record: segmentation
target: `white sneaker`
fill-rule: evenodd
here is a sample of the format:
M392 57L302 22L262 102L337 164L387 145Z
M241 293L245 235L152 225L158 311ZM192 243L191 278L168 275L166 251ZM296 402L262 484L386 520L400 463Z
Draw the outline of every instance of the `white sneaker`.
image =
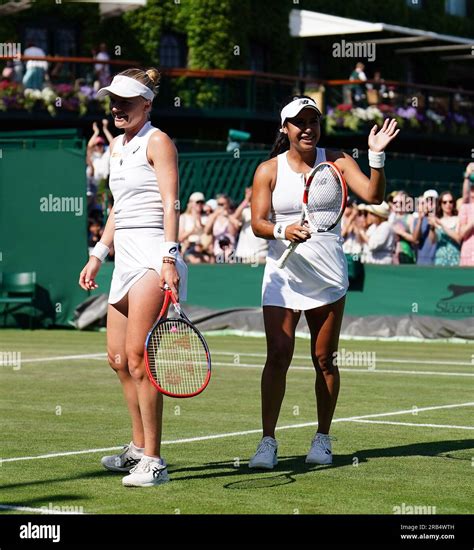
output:
M122 479L122 485L130 487L149 487L162 484L170 481L168 475L166 462L161 457L160 459L144 455L136 466L130 471L130 475L126 476Z
M269 436L262 437L262 439L257 448L255 455L249 460L249 468L271 469L278 464L277 453L278 445L276 439Z
M108 470L118 472L129 472L132 468L138 464L143 455L143 449L136 447L132 442L129 444L124 446L124 450L120 454L108 456L104 456L101 460L101 464Z
M316 433L312 441L311 447L305 461L306 463L315 464L325 465L332 464L332 452L331 443L332 437L326 434Z

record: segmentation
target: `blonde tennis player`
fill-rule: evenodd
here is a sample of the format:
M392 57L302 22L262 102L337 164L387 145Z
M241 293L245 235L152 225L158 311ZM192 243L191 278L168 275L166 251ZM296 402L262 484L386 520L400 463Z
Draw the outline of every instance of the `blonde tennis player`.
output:
M354 192L366 203L378 204L382 202L385 194L384 149L398 134L396 120L386 120L379 131L375 125L371 130L368 141L369 150L370 178L364 175L353 158L339 151L331 151L317 147L320 136L320 112L312 98L301 96L292 99L281 111L281 127L269 160L259 165L254 178L252 201L252 227L255 235L269 240L269 251L264 275L262 293L263 312L267 343L267 356L261 382L263 437L249 464L251 468L272 469L277 463L277 444L275 430L286 387L286 375L292 359L295 340L295 330L303 310L311 332L311 356L316 372L315 390L317 403L318 427L305 462L315 464L332 464L332 451L329 433L339 391L339 372L335 361L348 281L346 260L342 248L340 222L331 232L311 234L308 226L299 224L305 175L320 163L327 160L335 163ZM281 270L276 264L290 242L301 243Z
M109 470L119 472L131 472L122 479L124 486L150 487L169 481L166 464L160 452L163 400L162 394L156 391L147 377L144 362L144 344L147 333L158 316L164 297L163 286L167 284L177 298L185 299L187 269L178 252L177 238L179 217L177 152L171 139L148 121L153 100L157 92L160 75L156 69L143 70L129 69L114 77L111 85L98 91L98 97L110 95L112 113L116 127L124 132L111 143L110 186L114 199L114 206L100 242L94 248L87 264L80 274L79 285L86 290L97 288L95 278L113 242L115 249L115 264L110 291L107 324L107 338L108 358L110 365L117 374L122 385L132 423L132 440L119 455L102 457L102 465Z

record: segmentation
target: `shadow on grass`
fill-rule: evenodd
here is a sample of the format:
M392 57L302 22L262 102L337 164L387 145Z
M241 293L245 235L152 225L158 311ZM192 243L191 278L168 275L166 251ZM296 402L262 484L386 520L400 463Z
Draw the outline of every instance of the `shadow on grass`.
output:
M383 458L397 458L421 456L449 459L458 458L450 455L459 451L463 451L474 447L474 439L463 439L432 442L423 442L399 446L357 450L351 454L341 455L335 454L332 466L309 465L305 463L305 455L280 457L278 465L270 472L259 470L250 470L246 461L241 463L236 467L232 461L209 462L200 465L180 466L174 468L172 463L168 464L169 471L174 484L191 480L228 478L244 475L252 476L247 479L226 483L224 487L230 489L264 489L289 484L296 481L294 476L310 474L321 470L339 468L367 462L372 459ZM112 478L118 483L125 474L96 469L75 475L59 477L55 476L48 479L5 484L0 487L4 489L8 489L38 485L67 482L75 480L89 480L105 478ZM43 503L46 498L39 498Z

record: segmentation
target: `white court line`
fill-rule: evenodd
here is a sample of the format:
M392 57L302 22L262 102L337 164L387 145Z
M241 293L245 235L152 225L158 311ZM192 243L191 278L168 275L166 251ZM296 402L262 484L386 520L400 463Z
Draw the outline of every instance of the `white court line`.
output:
M379 413L357 416L335 419L332 423L345 422L351 422L364 419L391 416L403 414L413 414L415 409L418 412L434 410L446 409L470 406L474 406L474 402L469 402L465 403L444 405L406 409L402 410L383 413ZM109 447L107 448L87 449L87 450L53 453L42 455L22 457L17 457L2 459L0 464L11 462L49 458L85 454L91 454L99 452L111 451L123 448L121 447ZM257 429L235 432L225 433L166 441L161 442L164 445L190 443L199 441L203 441L261 433L261 428ZM317 422L309 422L305 423L295 424L277 427L277 430L295 429L313 426L317 426Z
M107 353L96 353L94 354L86 354L78 355L60 356L46 357L21 359L21 363L34 363L50 361L56 361L78 359L88 359L105 358Z
M445 425L438 424L418 423L401 422L387 421L371 420L361 419L351 421L357 423L380 424L389 425L412 426L421 427L444 428L455 429L470 430L474 430L474 426Z
M430 375L451 376L459 376L474 377L474 373L445 372L441 371L422 371L400 370L391 369L365 368L349 368L339 367L339 371L342 372L382 373L397 374ZM223 366L264 369L262 365L245 363L234 363L218 362L212 361L212 365L217 366ZM314 367L293 365L289 369L300 370L314 371Z
M339 367L340 372L361 372L401 374L420 375L460 376L474 377L474 373L443 372L439 371L422 371L386 369L366 369L349 368ZM106 358L106 353L97 353L95 354L75 355L40 358L22 359L20 363L36 363L50 361L54 361L78 359L97 359L101 360ZM226 366L250 368L263 368L263 365L244 363L235 363L217 362L213 361L212 364L218 366ZM265 358L265 354L259 354L223 352L214 352L213 355L227 355L236 356L241 355ZM297 370L314 370L314 367L294 365L290 368ZM436 364L471 365L471 363L453 362L436 362ZM397 362L394 360L381 360L377 359L377 362ZM416 361L412 361L415 363L423 363L434 364L429 361L424 362ZM308 359L304 356L295 356L295 358ZM399 364L405 360L398 360ZM407 359L406 363L411 363Z
M388 358L382 358L376 357L375 361L383 363L420 364L433 364L433 360L402 359ZM211 355L241 356L255 357L262 358L266 358L266 354L262 353L232 352L226 352L214 351ZM434 364L444 365L448 365L469 366L474 367L474 363L470 362L452 361L440 361L436 360ZM293 359L310 359L309 355L293 355ZM364 353L359 350L347 350L353 353Z
M83 515L83 512L76 512L56 511L52 510L50 511L47 507L43 508L36 508L19 506L7 505L0 505L0 509L20 511L32 513L39 513L43 515Z
M453 361L449 361L408 359L380 358L376 357L376 362L381 363L415 364L430 364L460 366L469 366L474 367L473 362ZM101 359L106 358L107 354L105 353L97 353L93 354L80 354L64 356L60 356L33 358L22 359L22 363L35 363L40 362L79 359ZM212 356L228 356L237 357L241 356L261 358L265 359L267 354L261 353L231 352L212 351ZM309 359L309 356L301 355L294 355L292 359Z

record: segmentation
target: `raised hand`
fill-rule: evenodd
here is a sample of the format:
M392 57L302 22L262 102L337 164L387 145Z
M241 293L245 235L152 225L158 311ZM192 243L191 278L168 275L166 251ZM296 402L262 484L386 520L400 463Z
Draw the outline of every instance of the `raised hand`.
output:
M397 136L401 129L397 128L397 123L396 119L385 119L382 128L377 132L377 125L374 125L370 132L368 141L369 149L375 152L382 152L393 139Z

